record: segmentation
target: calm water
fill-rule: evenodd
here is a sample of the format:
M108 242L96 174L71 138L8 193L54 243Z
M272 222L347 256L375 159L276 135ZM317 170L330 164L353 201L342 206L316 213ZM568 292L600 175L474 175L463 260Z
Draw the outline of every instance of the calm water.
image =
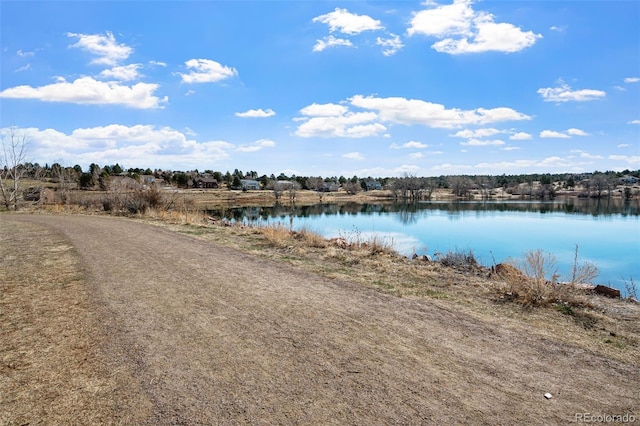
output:
M509 258L519 258L528 250L541 249L557 256L560 276L567 276L573 261L575 246L579 247L579 260L592 262L598 266L600 274L596 282L625 290L625 280L633 279L640 285L640 202L636 201L610 200L573 200L545 202L499 201L471 202L426 202L413 205L389 204L322 204L300 207L281 206L245 208L208 212L215 215L239 221L270 223L280 222L295 229L306 228L330 238L342 236L348 239L369 240L375 238L391 245L399 252L407 256L461 250L472 250L480 262L485 265L501 262Z

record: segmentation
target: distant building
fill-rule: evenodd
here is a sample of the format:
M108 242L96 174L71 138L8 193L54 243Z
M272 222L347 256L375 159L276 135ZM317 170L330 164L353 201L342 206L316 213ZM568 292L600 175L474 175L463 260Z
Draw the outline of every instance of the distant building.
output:
M619 179L620 183L628 185L633 185L638 183L639 181L640 183L640 179L630 175L626 175Z
M381 190L382 188L382 184L381 186L380 182L373 180L369 180L365 182L367 191L372 190Z
M202 188L211 189L218 188L219 184L217 180L212 178L196 178L191 180L191 184L190 186L194 188Z
M242 190L259 190L260 188L259 183L257 180L245 179L241 179Z

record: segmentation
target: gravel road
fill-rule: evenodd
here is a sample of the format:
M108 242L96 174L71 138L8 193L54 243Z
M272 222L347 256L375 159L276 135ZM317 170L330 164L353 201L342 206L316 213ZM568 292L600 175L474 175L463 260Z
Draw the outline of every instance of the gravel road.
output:
M575 413L640 414L640 370L564 344L482 322L459 312L431 305L428 301L409 300L386 295L356 284L326 278L162 228L120 218L96 216L13 215L7 219L33 222L63 234L80 254L94 295L95 309L102 313L109 342L104 348L115 364L133 370L153 408L148 424L564 424L575 419ZM546 391L554 396L545 400Z

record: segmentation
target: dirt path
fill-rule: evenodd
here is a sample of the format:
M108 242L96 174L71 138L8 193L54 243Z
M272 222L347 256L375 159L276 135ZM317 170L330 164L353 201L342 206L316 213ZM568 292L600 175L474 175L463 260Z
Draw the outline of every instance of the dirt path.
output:
M428 304L385 295L355 284L334 281L170 231L124 219L82 216L16 215L1 219L37 223L62 234L80 253L109 340L104 349L113 362L134 371L145 394L153 406L149 424L563 424L575 420L576 413L619 415L630 413L640 422L640 368L612 361L566 345L482 323L467 316ZM553 393L553 399L546 400L543 393Z

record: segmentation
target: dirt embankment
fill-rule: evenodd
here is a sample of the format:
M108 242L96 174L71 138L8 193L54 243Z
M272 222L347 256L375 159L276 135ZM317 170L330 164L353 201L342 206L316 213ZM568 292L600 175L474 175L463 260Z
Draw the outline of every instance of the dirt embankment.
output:
M38 381L43 364L32 361L50 348L61 347L61 357L70 343L52 330L42 341L49 345L28 348L28 340L14 346L14 339L44 325L35 323L26 331L12 317L26 295L17 293L22 282L29 281L28 274L3 283L0 316L2 345L0 392L4 424L64 422L46 410L26 410L39 402L29 400L29 392L15 393L18 377L28 388L61 386L76 389L78 401L112 401L100 408L117 423L131 421L153 424L564 424L582 413L634 416L640 420L639 365L615 361L560 341L502 327L424 300L410 300L387 295L351 282L330 279L220 245L125 219L82 216L4 215L0 217L3 269L11 266L12 253L37 251L48 245L73 247L67 260L82 277L50 297L49 303L67 305L75 294L85 294L78 302L81 312L46 313L53 318L74 315L90 328L84 331L92 356L83 374L79 366L64 366L67 376L56 376L43 384ZM89 390L81 381L93 375L102 377L100 392ZM45 271L33 291L48 291ZM42 253L54 269L60 258ZM127 420L120 411L130 409L136 415ZM66 423L81 423L70 411ZM66 396L54 395L49 404ZM11 358L20 355L20 366Z

